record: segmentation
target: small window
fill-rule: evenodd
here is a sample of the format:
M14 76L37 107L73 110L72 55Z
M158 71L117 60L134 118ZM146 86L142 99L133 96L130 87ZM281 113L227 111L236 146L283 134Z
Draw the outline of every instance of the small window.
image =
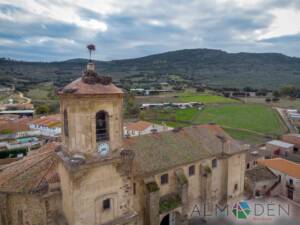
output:
M110 209L111 205L110 204L110 199L107 199L103 200L103 204L102 202L103 206L103 210L107 210Z
M238 184L235 184L234 187L234 191L237 191L238 189Z
M217 166L217 159L213 159L212 162L212 168L216 168Z
M289 179L289 184L292 185L293 185L293 179Z
M161 177L161 185L168 184L168 174L163 174Z
M193 165L189 167L189 176L191 176L195 175L195 166Z
M69 136L68 125L68 117L67 110L64 110L64 115L63 113L64 119L63 117L64 123L64 134L67 138Z
M247 163L247 169L250 169L250 165L251 164Z

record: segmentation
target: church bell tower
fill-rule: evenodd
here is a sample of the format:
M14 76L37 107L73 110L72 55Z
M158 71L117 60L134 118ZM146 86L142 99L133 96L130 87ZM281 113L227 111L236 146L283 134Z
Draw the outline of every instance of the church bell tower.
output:
M90 60L85 71L80 78L67 85L59 92L60 102L60 110L63 118L62 135L62 143L61 148L57 150L57 155L59 160L58 167L58 171L61 181L62 203L63 214L69 225L79 225L92 224L96 225L113 224L118 224L130 215L130 220L136 219L132 210L132 181L131 174L132 162L134 155L131 151L122 149L123 135L122 107L123 105L123 92L112 83L112 78L98 75L95 70L95 64Z
M60 98L60 108L63 119L62 140L65 148L71 155L78 154L82 154L87 157L92 156L97 156L104 157L116 151L122 146L123 132L122 110L123 100L123 92L113 84L110 77L100 76L95 72L95 64L90 61L87 65L87 69L83 73L82 77L76 80L65 87L59 92Z

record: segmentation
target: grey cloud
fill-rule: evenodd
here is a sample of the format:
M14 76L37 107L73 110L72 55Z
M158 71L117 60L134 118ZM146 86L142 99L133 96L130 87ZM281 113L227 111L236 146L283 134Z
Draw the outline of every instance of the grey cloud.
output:
M121 11L114 14L104 15L99 13L95 10L73 5L79 17L86 20L92 19L106 22L108 28L106 32L99 32L76 26L76 24L68 24L59 20L59 14L57 20L39 16L32 22L16 21L0 20L0 38L15 41L16 45L0 45L0 56L31 60L55 60L82 57L86 56L85 45L93 41L97 46L96 57L100 59L115 59L137 57L160 52L185 48L216 48L234 52L243 51L259 52L276 50L287 54L300 56L294 49L298 41L297 37L282 37L278 39L273 39L257 41L254 34L256 30L262 30L270 26L274 18L268 11L272 9L282 7L300 7L299 1L293 0L266 0L255 9L251 8L247 9L231 3L221 5L213 1L193 1L175 0L156 1L152 0L142 1L128 1L123 0L120 4ZM25 9L19 7L7 5L0 5L0 12L6 14L21 13L25 16L33 16ZM36 40L44 37L49 41L28 44L28 40ZM51 1L51 4L59 4L64 8L63 1ZM60 40L73 40L72 45ZM155 21L162 26L150 22Z

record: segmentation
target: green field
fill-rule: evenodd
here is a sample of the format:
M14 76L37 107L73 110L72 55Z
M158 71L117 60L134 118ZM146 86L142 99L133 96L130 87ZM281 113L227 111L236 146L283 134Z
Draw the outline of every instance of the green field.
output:
M41 83L36 85L32 85L27 92L24 93L26 97L30 98L35 107L37 107L41 105L46 105L50 108L50 113L57 113L59 110L59 104L58 97L55 93L55 89L52 82L47 82L45 83Z
M252 132L244 131L228 128L224 128L225 131L233 138L237 140L247 142L245 143L255 144L259 144L264 143L267 141L271 139L267 137L266 136L257 134Z
M51 99L55 98L54 89L54 87L52 83L48 82L49 83L43 83L36 85L32 86L34 87L29 88L29 91L25 95L34 100L53 100Z
M197 94L190 92L185 92L181 94L180 95L179 100L183 102L198 102L206 104L210 104L227 103L237 103L238 101L233 99L224 97L222 96L210 94Z
M158 122L165 121L170 126L187 126L190 124L205 124L213 122L227 129L236 138L240 140L247 140L255 142L259 142L265 135L272 136L280 135L286 131L286 128L283 124L278 114L270 107L258 104L224 104L222 105L214 105L208 106L202 110L194 109L189 109L151 110L145 111L142 118Z
M205 104L218 104L235 103L239 103L242 101L224 97L223 96L217 95L213 92L198 93L193 90L187 90L189 91L181 92L175 92L158 95L148 96L138 96L137 95L136 100L138 104L149 103L155 103L176 102L197 102Z

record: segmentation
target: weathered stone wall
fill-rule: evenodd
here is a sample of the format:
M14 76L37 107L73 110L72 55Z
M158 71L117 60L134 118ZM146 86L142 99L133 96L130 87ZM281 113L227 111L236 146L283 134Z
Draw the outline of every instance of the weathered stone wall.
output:
M47 224L46 214L45 209L45 200L35 195L25 194L9 194L8 199L8 211L9 225L42 225Z
M0 192L0 225L8 225L8 198L7 194L1 194Z
M109 141L110 149L113 150L120 148L122 146L123 134L122 108L123 104L123 97L118 95L110 96L102 96L104 97L94 96L85 97L69 96L63 96L60 100L60 105L62 116L65 109L67 110L68 116L68 126L69 134L67 138L63 132L62 139L64 144L68 147L68 151L75 153L80 152L93 155L97 154L96 131L96 113L102 110L107 112L109 116L109 120L108 124L109 130Z
M159 223L159 202L160 198L159 194L159 190L154 191L148 190L146 193L146 225L158 225Z
M82 172L80 176L74 175L72 173L68 175L66 170L60 165L60 174L62 182L63 202L63 209L66 217L69 223L69 225L102 224L106 223L123 215L130 211L132 207L132 182L131 178L124 175L122 177L117 169L117 165L110 163L108 164L90 168ZM103 200L108 198L111 199L111 209L103 211L102 206Z
M58 168L58 172L60 177L62 196L62 204L63 212L65 216L69 223L70 224L75 224L74 217L74 212L73 201L72 199L74 194L73 189L73 183L70 176L68 171L66 169L63 164L59 163Z
M228 158L228 174L227 178L228 178L227 190L228 194L227 194L229 199L238 197L242 195L244 190L245 167L245 153L239 153L241 154L236 154Z

